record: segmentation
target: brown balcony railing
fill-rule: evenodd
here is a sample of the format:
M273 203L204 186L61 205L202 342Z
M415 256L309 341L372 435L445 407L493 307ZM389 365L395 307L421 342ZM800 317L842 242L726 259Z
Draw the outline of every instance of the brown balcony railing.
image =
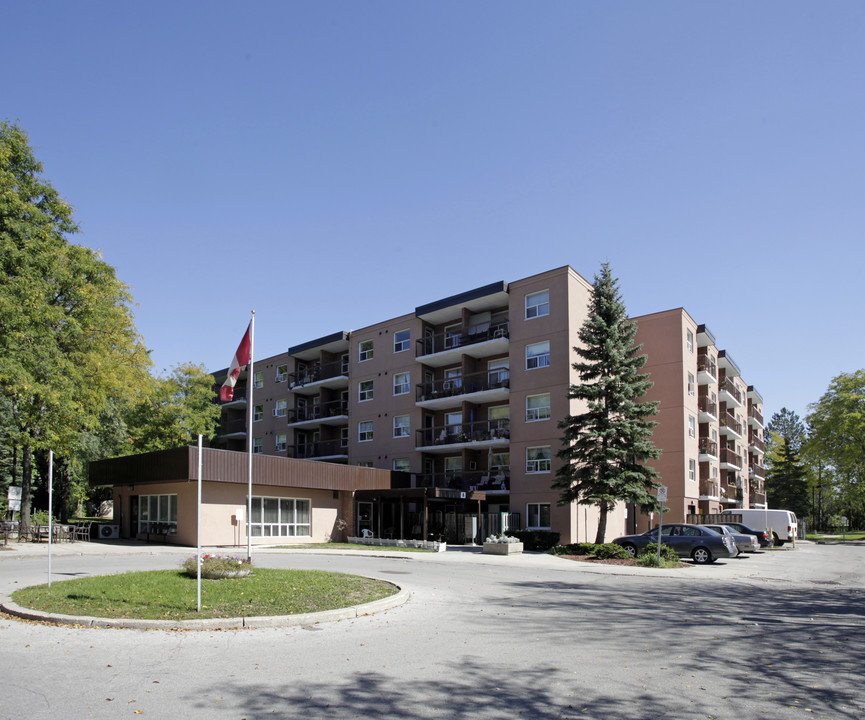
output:
M753 492L749 494L750 505L759 504L765 504L766 500L766 496L765 493L759 492Z
M764 467L758 464L751 464L749 467L749 475L762 479L765 478L765 471Z
M742 465L742 460L740 456L732 450L728 448L721 448L720 462L729 464L741 469Z
M509 387L509 371L506 367L477 373L473 373L457 378L440 379L418 385L416 392L417 402L471 393Z
M316 363L309 365L306 369L289 373L288 378L290 387L307 385L336 377L349 376L349 366L344 362L339 360L327 363Z
M699 445L699 450L700 454L706 454L714 457L718 457L718 443L708 438L700 438Z
M703 496L715 497L716 498L720 496L720 484L716 481L700 480L700 495Z
M731 379L725 378L720 381L719 390L725 392L735 398L740 404L743 402L742 398L742 394Z
M340 399L319 405L314 405L303 408L295 408L289 409L287 414L288 424L319 420L323 418L348 415L348 404Z
M701 412L707 413L713 417L718 419L718 407L717 402L713 401L707 396L698 397L698 407Z
M344 446L340 440L332 440L330 441L322 441L289 446L287 448L288 457L298 459L311 459L323 457L346 456L348 451L346 446Z
M717 378L717 368L715 360L712 356L704 353L699 354L697 359L698 367L698 371L702 372L706 372L714 378Z
M748 411L748 417L755 419L762 427L763 423L763 416L756 408L752 407Z
M742 428L741 423L734 419L736 417L728 412L727 414L722 414L720 418L720 426L728 428L737 435L742 435Z
M510 435L509 420L505 419L483 421L454 424L421 429L417 431L417 447L423 447L494 440L508 440Z
M490 322L480 326L464 328L457 331L451 330L420 338L417 342L417 357L429 355L475 344L495 339L509 339L509 323L507 315L493 316Z
M752 431L749 434L749 445L753 446L759 450L760 452L764 452L765 448L763 440L760 439L756 432Z
M452 471L434 474L420 474L416 476L416 483L418 487L427 487L444 488L466 492L476 490L489 492L509 490L510 479L508 474L494 470L492 474L485 471Z

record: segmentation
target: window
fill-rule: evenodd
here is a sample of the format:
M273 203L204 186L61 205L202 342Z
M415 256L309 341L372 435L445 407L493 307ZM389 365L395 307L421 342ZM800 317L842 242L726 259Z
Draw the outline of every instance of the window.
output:
M445 328L444 334L445 348L450 348L459 347L461 343L462 329L462 324L455 324Z
M509 452L492 452L489 456L489 469L491 474L498 474L502 471L509 471L510 465L510 456Z
M402 330L394 333L394 351L395 353L409 350L410 344L410 330Z
M357 463L358 468L359 467L367 468L371 468L374 466L373 465L372 461L362 461Z
M264 382L263 375L263 371L258 371L254 373L253 380L253 388L259 389L263 387Z
M526 315L526 319L531 319L537 317L549 315L549 291L545 290L539 292L526 295L525 299Z
M373 399L373 390L374 380L369 380L367 381L361 381L359 384L359 395L358 397L360 402L371 400Z
M696 461L693 459L689 459L689 463L688 478L691 482L696 480Z
M410 415L398 415L393 418L393 438L404 437L408 437L410 429Z
M373 440L373 421L363 421L358 424L358 438L359 442L367 442Z
M488 371L489 383L491 388L502 387L508 386L509 378L509 359L503 358L489 361L488 366Z
M410 472L410 462L408 458L397 458L392 460L392 470L400 472Z
M255 454L261 454L263 451L263 437L258 437L253 439L253 445L252 452Z
M550 393L526 396L526 421L531 422L550 419L551 415L550 406Z
M399 373L394 373L393 380L394 385L393 390L393 395L400 395L409 393L410 389L410 372L403 372Z
M712 465L711 470L711 476L714 480L718 478L718 468Z
M263 405L259 404L258 405L254 405L253 410L253 421L255 422L259 421L263 419Z
M695 396L695 379L693 373L688 373L687 387L687 391L689 396Z
M275 450L280 452L286 450L287 442L287 435L284 433L280 433L275 435Z
M542 446L540 447L530 447L526 449L526 473L533 473L550 472L551 468L550 451L550 446Z
M689 328L686 332L686 342L687 348L689 353L693 353L694 349L694 334Z
M276 382L285 382L287 378L287 365L281 365L277 367L276 374L276 379L275 377Z
M373 339L359 342L359 360L361 362L372 359L374 356L374 344Z
M143 495L139 497L138 524L138 532L162 532L166 530L169 535L177 535L177 494L165 495Z
M301 499L253 496L251 504L250 533L251 537L311 537L311 505L310 500Z
M286 415L287 407L287 399L281 399L276 401L275 407L272 414L276 417L283 417Z
M445 416L446 432L447 436L459 436L462 432L462 412L447 412Z
M349 431L348 426L343 426L340 431L340 448L348 448Z
M460 390L462 387L462 370L460 366L456 368L449 368L444 371L445 379L443 386L443 390Z
M526 346L526 369L528 370L550 366L550 344L548 340L543 342L532 344Z
M550 503L529 503L527 506L527 529L548 529L551 527L550 516Z
M694 438L696 437L696 422L694 416L689 416L688 421L688 433L689 437Z

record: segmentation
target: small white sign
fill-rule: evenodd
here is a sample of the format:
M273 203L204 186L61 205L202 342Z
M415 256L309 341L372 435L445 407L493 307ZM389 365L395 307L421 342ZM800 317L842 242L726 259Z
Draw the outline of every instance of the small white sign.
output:
M667 491L669 489L665 486L658 486L657 499L662 502L667 500Z

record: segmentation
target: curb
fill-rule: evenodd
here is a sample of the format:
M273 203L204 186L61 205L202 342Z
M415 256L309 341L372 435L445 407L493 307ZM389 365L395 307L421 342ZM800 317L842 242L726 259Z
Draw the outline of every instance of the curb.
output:
M357 618L394 608L406 603L410 597L410 592L401 588L397 594L370 603L325 611L296 615L178 620L137 619L63 615L25 608L7 599L0 602L0 610L9 615L29 620L80 627L103 628L173 630L216 630L305 626Z

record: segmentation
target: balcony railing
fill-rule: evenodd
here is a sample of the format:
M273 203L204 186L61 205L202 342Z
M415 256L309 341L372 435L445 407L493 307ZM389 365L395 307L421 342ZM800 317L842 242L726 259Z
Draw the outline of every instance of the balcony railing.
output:
M239 419L222 422L219 428L218 434L219 436L245 434L247 431L247 424L246 419L240 417Z
M708 438L700 438L699 443L699 450L700 454L709 455L713 457L718 457L718 443Z
M752 446L761 452L765 451L764 441L760 439L756 432L752 430L749 434L749 445Z
M348 450L346 446L339 440L333 440L331 441L322 441L289 446L287 448L288 457L296 459L311 459L325 457L332 457L347 456Z
M707 414L717 419L718 417L718 404L707 396L698 397L698 409L702 412Z
M720 498L720 486L717 481L701 480L700 483L700 495L710 498Z
M340 360L327 363L314 363L302 370L290 373L288 377L289 383L289 388L307 385L329 379L349 375L349 369L348 364Z
M720 418L720 425L722 429L726 428L737 435L742 436L742 424L736 420L734 415L728 413L722 415Z
M714 357L704 353L698 353L697 363L698 367L698 372L704 372L710 374L713 378L717 378L717 366Z
M720 462L728 464L740 469L742 468L742 459L736 452L728 448L721 448Z
M761 479L765 478L765 471L764 467L758 464L751 464L749 467L749 476L756 477Z
M736 386L731 379L725 378L720 381L719 387L719 391L727 394L733 398L739 405L743 405L743 397L741 391Z
M502 368L476 373L472 373L456 378L441 379L419 384L416 392L417 402L421 402L448 397L509 387L509 369Z
M495 316L490 322L473 328L471 327L459 330L448 330L421 338L417 342L417 356L419 357L447 351L491 340L509 338L509 319L505 316Z
M417 431L417 447L423 447L487 441L508 441L510 432L508 419L493 420L454 424L421 429Z
M451 471L434 474L420 474L416 476L416 486L421 487L428 487L443 488L465 492L469 492L475 490L489 492L509 492L510 479L507 473L494 470L495 475L484 471Z
M314 405L303 408L292 408L288 410L288 424L320 420L324 418L343 416L348 415L348 407L347 403L341 400L337 400L318 405Z
M749 496L749 500L751 505L765 505L766 499L766 494L759 492L752 492Z
M760 427L763 427L763 416L756 408L752 407L748 411L748 415L749 419L753 419L758 423Z

